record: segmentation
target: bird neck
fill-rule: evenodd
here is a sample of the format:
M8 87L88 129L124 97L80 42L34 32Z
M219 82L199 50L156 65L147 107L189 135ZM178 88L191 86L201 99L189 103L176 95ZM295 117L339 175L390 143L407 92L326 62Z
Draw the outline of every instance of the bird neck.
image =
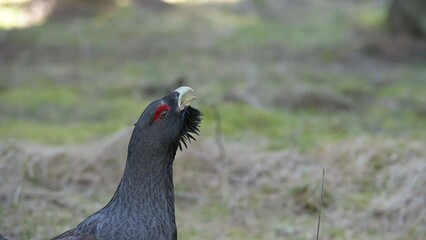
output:
M140 216L144 216L147 214L156 215L161 214L169 215L171 220L174 222L175 211L174 206L173 163L176 151L177 150L171 149L162 152L158 154L159 151L152 151L152 146L145 144L132 145L132 139L129 145L128 157L123 175L117 190L111 202L110 207L118 207L123 210L124 209L141 213Z
M164 200L173 204L174 198L173 173L173 159L165 159L159 160L163 163L152 163L142 164L133 159L127 161L124 173L117 191L121 194L120 196L127 202L142 202Z

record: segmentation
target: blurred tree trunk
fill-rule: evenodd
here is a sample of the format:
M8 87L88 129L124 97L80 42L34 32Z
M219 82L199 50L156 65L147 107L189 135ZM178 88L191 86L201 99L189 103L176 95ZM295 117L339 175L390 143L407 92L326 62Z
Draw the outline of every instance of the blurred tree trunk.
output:
M407 35L412 37L425 38L426 36L426 0L391 0L389 8L388 21L391 31L396 34Z
M50 15L49 14L49 19L59 20L60 19L67 19L76 17L87 16L93 16L111 7L115 6L115 0L55 0L54 6Z

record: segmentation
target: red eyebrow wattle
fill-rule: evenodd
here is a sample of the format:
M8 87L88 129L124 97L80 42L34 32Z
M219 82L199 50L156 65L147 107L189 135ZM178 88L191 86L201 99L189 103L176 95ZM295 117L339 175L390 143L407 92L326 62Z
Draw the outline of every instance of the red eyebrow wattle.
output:
M167 104L163 103L164 104L159 105L156 110L154 116L154 122L158 121L160 118L160 114L164 111L168 111L170 108L171 107Z

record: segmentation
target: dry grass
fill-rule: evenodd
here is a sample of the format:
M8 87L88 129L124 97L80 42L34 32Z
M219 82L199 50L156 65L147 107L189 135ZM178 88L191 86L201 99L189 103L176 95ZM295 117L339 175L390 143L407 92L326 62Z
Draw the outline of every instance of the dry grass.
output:
M12 217L2 218L1 232L13 239L44 239L62 231L64 226L72 227L76 223L86 214L101 206L99 203L93 204L83 198L105 194L104 186L108 191L114 186L121 175L123 167L122 161L116 161L125 155L126 147L130 130L125 130L110 138L84 145L72 147L56 147L42 146L28 143L6 142L0 144L0 193L2 216L14 216ZM60 221L64 220L65 224Z
M426 203L426 155L424 143L406 143L368 138L361 138L336 145L325 145L305 155L288 150L269 152L259 147L244 147L239 144L227 144L225 155L221 154L212 140L203 140L178 155L175 171L178 209L178 222L183 235L190 237L194 228L204 232L207 223L216 227L207 231L203 237L210 239L232 239L225 233L231 229L241 229L261 239L275 239L279 237L294 239L311 239L315 233L314 229L320 194L321 170L323 165L327 167L322 236L326 239L367 238L372 239L420 239L425 236L426 211L424 207ZM130 130L127 129L107 139L76 147L50 147L17 142L5 142L0 145L0 192L2 215L0 232L12 239L45 239L73 226L108 200L114 190L122 172ZM227 165L222 163L226 157Z
M360 221L367 221L366 228L383 231L388 234L387 238L404 238L418 236L425 236L426 232L423 227L426 223L426 212L424 207L426 203L426 165L425 144L420 142L405 142L386 140L357 139L359 140L343 143L340 149L335 147L326 150L325 155L331 157L328 161L339 168L339 172L342 176L340 184L344 185L344 188L336 188L336 194L340 194L345 199L352 198L358 194L365 193L372 196L364 200L359 212L353 215L361 217Z

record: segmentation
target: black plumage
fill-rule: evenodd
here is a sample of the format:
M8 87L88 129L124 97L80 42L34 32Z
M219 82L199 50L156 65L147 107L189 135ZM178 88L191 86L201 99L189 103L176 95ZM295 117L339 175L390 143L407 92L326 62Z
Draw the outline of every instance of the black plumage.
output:
M51 239L58 240L91 240L95 239L110 240L130 239L147 240L177 240L177 231L175 219L173 175L173 163L178 146L182 150L182 144L186 146L188 142L195 139L193 134L198 135L201 118L201 114L199 110L192 108L182 96L193 90L187 87L182 87L163 98L152 102L144 111L136 123L129 143L127 160L125 170L115 194L106 206L83 221L77 227Z

